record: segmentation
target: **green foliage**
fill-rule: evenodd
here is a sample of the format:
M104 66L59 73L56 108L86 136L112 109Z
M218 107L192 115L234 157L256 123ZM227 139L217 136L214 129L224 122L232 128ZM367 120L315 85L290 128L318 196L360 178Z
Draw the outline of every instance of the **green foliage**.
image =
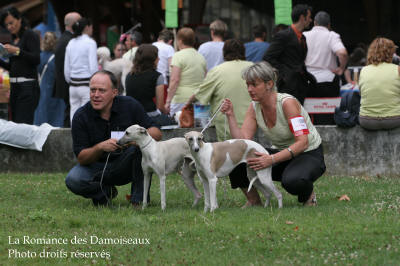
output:
M0 183L2 190L0 197L0 260L2 265L134 265L152 264L157 265L189 264L206 265L334 265L397 265L400 260L400 179L357 177L321 177L315 185L318 201L318 207L302 207L295 198L282 190L284 199L282 209L278 209L276 199L272 196L272 206L240 209L246 200L240 191L230 189L229 180L220 180L218 184L218 198L220 208L213 213L203 214L203 202L192 208L192 194L187 190L179 176L173 174L167 178L167 209L163 212L160 207L159 183L157 177L153 177L150 206L144 210L133 209L124 198L130 192L130 185L119 187L119 195L110 207L94 207L90 200L71 194L64 185L65 174L0 174ZM68 243L49 244L37 243L38 239L64 239ZM37 253L35 258L16 258L16 252L27 255L28 251ZM114 241L133 240L130 244L107 244L107 238ZM349 196L350 201L339 201L339 197L345 194ZM202 192L201 182L196 181L198 186ZM78 256L74 259L71 252Z

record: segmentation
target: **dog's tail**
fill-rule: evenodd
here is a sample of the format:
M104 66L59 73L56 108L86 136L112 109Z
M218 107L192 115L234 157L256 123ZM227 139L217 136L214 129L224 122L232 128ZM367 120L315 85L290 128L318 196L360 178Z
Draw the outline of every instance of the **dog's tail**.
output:
M258 177L259 176L255 176L250 182L248 189L248 193L249 192L253 184Z
M186 155L184 158L185 163L189 166L190 170L195 171L196 171L196 167L194 158L190 155Z
M185 156L184 159L184 161L180 169L179 169L181 174L183 174L183 171L187 171L188 170L192 172L196 172L196 167L195 162L193 158L194 157L189 156Z

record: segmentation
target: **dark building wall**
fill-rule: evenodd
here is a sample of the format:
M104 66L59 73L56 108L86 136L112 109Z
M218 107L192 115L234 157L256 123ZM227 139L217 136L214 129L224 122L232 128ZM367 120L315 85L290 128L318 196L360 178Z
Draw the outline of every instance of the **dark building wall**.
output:
M94 25L94 37L99 42L101 38L99 28L101 24L106 26L117 25L125 31L140 22L142 25L140 31L142 31L144 36L144 41L152 41L154 37L154 33L158 33L162 28L160 21L162 19L163 13L161 10L161 0L115 0L111 1L105 0L65 1L52 0L56 12L60 22L62 24L65 14L72 11L76 11L92 20Z
M397 43L400 43L400 31L398 31L400 8L400 1L394 0L338 0L334 1L330 0L322 0L300 1L294 0L293 4L302 3L307 3L313 7L313 15L322 10L328 12L331 16L332 24L332 28L341 35L343 41L350 49L362 42L368 44L377 36L387 37L393 40Z
M400 31L398 31L400 8L400 1L395 0L293 0L293 4L302 3L306 3L314 7L314 14L323 9L332 15L332 25L334 30L340 33L345 44L350 49L360 42L369 43L378 35L392 39L398 44L400 44ZM59 19L61 28L63 28L63 18L66 13L72 11L77 11L93 20L96 40L100 40L98 25L102 24L106 26L116 25L122 26L125 31L140 21L143 25L142 30L144 34L145 41L152 41L161 29L164 18L164 13L161 7L161 0L80 0L62 1L54 0L50 0L53 4L56 12ZM190 3L189 13L190 23L202 23L206 3L210 1L219 1L221 6L229 1L224 0L183 0ZM263 13L267 16L274 17L274 0L237 0L235 1ZM44 9L37 7L27 11L33 24L43 16ZM10 4L15 4L27 1L22 1L0 0L0 6L3 7Z

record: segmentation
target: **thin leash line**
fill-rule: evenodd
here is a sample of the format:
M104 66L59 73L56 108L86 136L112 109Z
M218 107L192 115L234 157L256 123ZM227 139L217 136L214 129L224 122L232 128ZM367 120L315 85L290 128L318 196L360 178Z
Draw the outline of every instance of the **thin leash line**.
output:
M210 119L206 125L204 127L200 133L203 134L204 131L209 127L211 123L214 119L222 107L222 106L224 102L223 100L221 103Z
M107 202L109 202L109 197L108 199L107 193L104 192L102 184L104 176L104 175L108 162L111 152L109 152L107 156L107 158L103 169L101 178L100 183L100 187L103 194L106 198ZM112 194L112 189L111 192ZM112 205L112 202L111 203Z

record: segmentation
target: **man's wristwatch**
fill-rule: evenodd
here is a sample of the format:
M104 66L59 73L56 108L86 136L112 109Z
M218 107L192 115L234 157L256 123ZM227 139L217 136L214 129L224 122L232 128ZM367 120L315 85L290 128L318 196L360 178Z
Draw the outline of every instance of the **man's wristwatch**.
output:
M19 56L20 52L20 48L17 48L17 51L15 53L16 56Z

